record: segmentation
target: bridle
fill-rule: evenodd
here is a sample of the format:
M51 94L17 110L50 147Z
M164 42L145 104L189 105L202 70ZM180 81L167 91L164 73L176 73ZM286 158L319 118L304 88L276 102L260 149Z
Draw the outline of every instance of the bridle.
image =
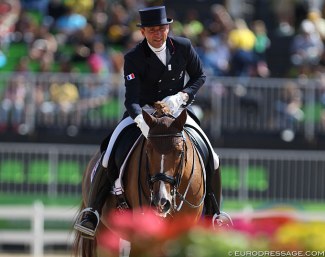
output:
M174 211L180 211L184 202L192 208L198 208L203 204L206 193L206 190L204 186L204 193L200 201L197 205L190 202L185 198L192 182L193 177L194 173L195 161L195 152L196 150L193 145L193 152L192 156L193 158L192 163L191 172L187 186L184 193L182 194L178 191L184 171L185 163L185 159L187 155L186 137L185 136L184 131L176 133L170 134L148 134L148 140L155 138L163 138L170 137L174 138L181 137L183 143L181 155L181 158L179 162L174 176L167 175L166 173L157 172L152 176L150 175L149 166L149 158L146 152L146 166L148 182L150 190L150 202L152 202L153 196L153 187L154 183L160 181L168 183L171 185L171 193ZM179 206L177 205L176 196L178 196L180 200ZM205 170L202 171L205 173ZM205 178L204 181L205 184Z

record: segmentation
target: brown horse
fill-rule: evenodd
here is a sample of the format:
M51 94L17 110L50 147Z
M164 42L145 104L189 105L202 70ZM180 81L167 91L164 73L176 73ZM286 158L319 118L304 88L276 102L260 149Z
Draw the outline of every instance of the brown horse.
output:
M205 183L205 169L197 150L184 130L184 125L187 118L187 114L186 110L182 111L180 115L176 118L165 112L166 108L163 106L151 115L143 110L143 116L150 129L149 134L147 139L141 136L129 156L122 180L126 202L130 209L135 209L145 206L151 206L156 214L164 218L171 219L183 214L192 214L195 221L199 220L203 211L203 204L206 192ZM84 257L94 257L96 254L96 236L94 240L84 239L77 231L75 246L76 255ZM82 193L83 201L80 210L84 210L90 188L90 176L94 166L100 157L99 151L92 159L89 164L84 175L82 183ZM102 217L107 217L107 213L116 209L117 204L117 200L116 196L109 194L102 212ZM102 218L98 227L97 233L106 228L110 228L109 221ZM131 250L130 256L132 256L132 245Z

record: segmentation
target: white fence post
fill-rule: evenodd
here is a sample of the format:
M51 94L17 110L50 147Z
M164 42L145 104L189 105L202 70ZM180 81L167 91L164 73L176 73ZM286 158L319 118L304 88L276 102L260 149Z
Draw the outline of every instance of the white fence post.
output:
M34 237L33 236L32 252L34 257L43 257L44 253L44 247L43 249L44 243L44 205L40 202L35 202L33 208L34 206L34 214L32 226L33 233Z

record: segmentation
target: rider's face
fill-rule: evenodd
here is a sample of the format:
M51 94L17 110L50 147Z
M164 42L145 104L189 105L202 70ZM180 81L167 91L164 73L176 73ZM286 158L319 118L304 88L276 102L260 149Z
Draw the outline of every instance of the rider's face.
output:
M163 25L159 26L147 27L142 27L141 30L142 35L146 38L148 42L152 47L157 48L161 47L166 41L168 35L169 29L169 25Z

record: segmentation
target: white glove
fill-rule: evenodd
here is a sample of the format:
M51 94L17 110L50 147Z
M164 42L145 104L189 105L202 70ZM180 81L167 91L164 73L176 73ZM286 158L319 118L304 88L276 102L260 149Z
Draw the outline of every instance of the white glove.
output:
M167 105L171 112L171 114L173 114L177 112L181 105L186 104L186 103L188 99L188 95L187 93L179 92L177 94L165 97L165 98L161 101Z
M148 136L149 131L149 127L146 123L143 118L143 116L144 115L140 114L133 120L137 123L137 125L140 129L143 135L147 138Z

